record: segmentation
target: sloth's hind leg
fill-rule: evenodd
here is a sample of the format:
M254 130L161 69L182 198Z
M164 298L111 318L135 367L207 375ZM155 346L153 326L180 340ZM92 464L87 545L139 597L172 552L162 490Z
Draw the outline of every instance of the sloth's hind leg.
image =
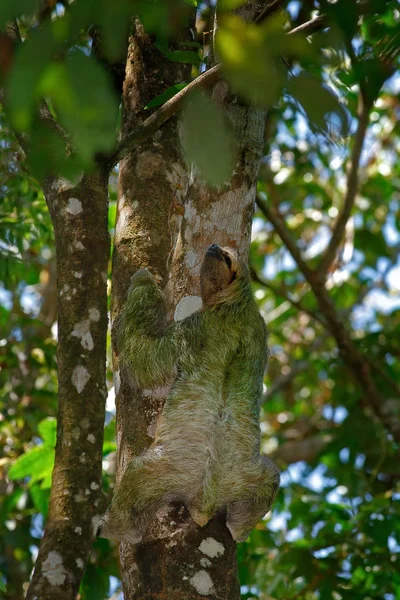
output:
M174 499L179 490L180 475L164 454L161 448L154 448L137 457L131 461L126 470L119 485L114 494L111 505L102 519L99 533L99 537L114 538L135 543L140 542L150 522L159 508Z
M242 497L237 499L228 505L226 525L230 531L234 540L238 542L244 541L255 526L270 509L279 488L279 471L275 463L266 457L261 457L256 469L252 467L249 471L248 477L244 476L244 483Z

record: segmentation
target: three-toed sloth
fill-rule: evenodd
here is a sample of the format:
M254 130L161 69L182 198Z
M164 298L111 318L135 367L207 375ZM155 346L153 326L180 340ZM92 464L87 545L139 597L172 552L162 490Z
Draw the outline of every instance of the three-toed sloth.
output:
M201 269L200 280L203 309L167 327L164 297L149 270L142 269L133 276L126 303L116 326L116 340L120 365L141 388L154 388L173 380L172 387L164 406L152 447L130 462L114 494L111 505L102 521L100 536L136 543L140 541L157 510L173 501L183 501L197 525L204 526L216 513L225 512L227 525L235 541L242 541L270 508L279 487L279 471L273 462L260 454L260 438L259 415L263 378L267 357L267 329L251 292L248 269L235 250L212 244L205 254Z

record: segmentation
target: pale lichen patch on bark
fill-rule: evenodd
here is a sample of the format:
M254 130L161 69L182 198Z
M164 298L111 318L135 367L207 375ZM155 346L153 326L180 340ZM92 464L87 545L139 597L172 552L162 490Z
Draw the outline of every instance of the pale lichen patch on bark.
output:
M202 541L199 547L199 550L210 558L214 558L220 556L222 556L225 552L225 547L219 542L213 538L209 537Z
M199 266L200 265L202 261L202 257L198 253L191 249L189 249L185 257L185 262L188 269L192 269Z
M177 162L173 162L169 167L167 172L165 173L167 181L169 182L174 190L178 202L183 204L186 197L187 190L188 186L187 170L183 168L182 164Z
M79 199L75 198L69 198L66 210L70 214L75 216L81 212L83 210L81 201Z
M98 309L96 308L90 308L89 311L89 318L91 321L98 322L100 318L100 313Z
M96 440L95 441L95 436L93 434L89 434L87 437L87 439L89 442L94 444Z
M114 245L121 241L121 237L125 234L128 225L131 221L133 213L130 205L127 204L120 208L118 215L115 227L115 232Z
M185 204L185 208L184 217L186 223L188 223L191 234L197 234L200 230L202 226L202 220L198 214L195 204L191 200L187 200Z
M75 388L80 395L81 393L91 377L87 369L83 365L79 365L73 370L72 377L72 383Z
M76 337L81 340L81 344L84 349L90 351L94 349L94 344L92 336L90 330L90 319L83 319L83 320L75 324L74 328L70 336Z
M200 563L202 567L206 568L212 566L212 564L210 560L204 557L200 559Z
M43 577L47 579L51 585L55 586L59 586L63 585L67 576L67 572L63 565L63 561L62 557L59 553L54 551L50 551L46 559L43 561L42 570Z
M101 516L100 515L96 515L92 518L91 523L92 521L92 530L94 535L96 535L101 520Z
M208 572L204 570L200 570L191 577L190 583L196 590L200 595L209 595L213 590L214 585L212 580Z
M76 558L76 563L78 568L81 569L83 569L85 565L84 561L80 558L78 558L77 560Z

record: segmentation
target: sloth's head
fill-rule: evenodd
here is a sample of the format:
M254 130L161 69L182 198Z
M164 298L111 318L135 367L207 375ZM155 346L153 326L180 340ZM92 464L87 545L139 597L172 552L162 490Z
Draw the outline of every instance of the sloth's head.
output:
M204 305L208 305L220 304L227 301L237 294L238 283L245 278L247 280L247 269L244 263L239 256L237 250L227 247L221 247L217 244L213 244L207 249L201 266L200 279L201 295Z

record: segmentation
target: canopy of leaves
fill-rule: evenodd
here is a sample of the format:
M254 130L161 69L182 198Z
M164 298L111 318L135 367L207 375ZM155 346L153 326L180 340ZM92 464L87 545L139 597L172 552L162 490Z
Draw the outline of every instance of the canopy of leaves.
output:
M0 443L0 590L4 599L22 599L31 571L48 506L54 440L57 393L55 259L54 234L40 185L27 172L25 159L11 130L34 135L28 159L35 175L42 178L49 169L64 169L66 175L92 163L95 153L112 151L116 142L118 105L108 68L123 52L125 34L135 13L154 34L162 52L172 60L191 61L194 76L205 56L202 31L210 31L210 8L205 2L198 12L198 41L189 48L173 43L173 34L187 8L195 2L101 1L49 2L50 14L40 12L43 4L35 0L2 0L0 8L0 26L17 17L25 43L12 56L5 45L1 66L6 95L0 122ZM356 122L360 84L374 101L359 171L360 189L339 250L339 260L333 264L326 285L339 318L347 324L357 349L367 357L376 383L386 401L384 408L396 429L400 420L400 287L400 180L399 77L395 73L399 18L398 2L367 2L282 2L283 16L256 26L222 14L217 51L238 102L249 101L270 106L266 130L266 148L259 183L259 201L279 210L304 259L316 267L326 247L344 202L351 149ZM400 596L400 465L398 444L370 408L365 393L342 359L312 290L261 208L255 213L250 263L255 278L254 291L269 328L271 353L262 412L263 451L273 456L282 468L282 489L272 512L238 548L243 599L271 600L398 600ZM234 141L213 101L198 95L183 116L188 157L215 186L224 181L234 164ZM81 600L103 600L119 588L116 546L105 540L96 540L81 589ZM56 120L65 130L74 152L64 153L37 121L37 106L45 96ZM304 41L284 33L311 18L315 9L328 14L335 26ZM115 443L112 410L108 415L104 447L104 489L113 485ZM102 30L103 46L101 57L92 54L91 26ZM179 87L148 104L149 111L172 97ZM239 0L225 0L222 7L226 12L242 4ZM114 225L115 203L110 204L110 231ZM108 372L111 408L113 395L112 378ZM115 198L115 184L110 182L111 199Z

